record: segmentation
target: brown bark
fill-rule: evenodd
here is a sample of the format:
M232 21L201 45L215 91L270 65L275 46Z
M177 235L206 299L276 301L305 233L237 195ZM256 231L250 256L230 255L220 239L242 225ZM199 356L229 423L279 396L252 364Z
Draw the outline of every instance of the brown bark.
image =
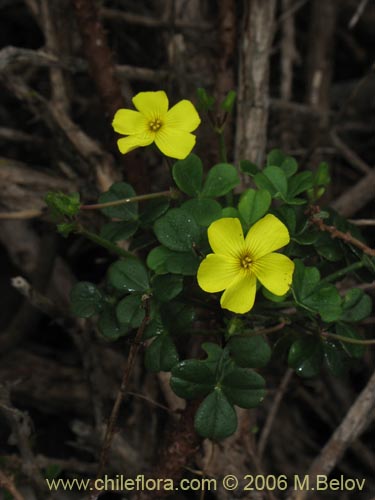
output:
M269 97L269 64L270 50L274 33L274 21L276 1L251 0L248 4L248 8L244 15L240 53L238 87L239 91L237 108L236 141L236 160L246 159L261 165L264 161L267 138L267 132Z

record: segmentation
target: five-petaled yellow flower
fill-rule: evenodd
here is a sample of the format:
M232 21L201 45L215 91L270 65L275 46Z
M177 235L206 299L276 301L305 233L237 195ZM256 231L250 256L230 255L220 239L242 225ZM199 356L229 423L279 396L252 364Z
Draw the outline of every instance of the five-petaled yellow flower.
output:
M163 91L150 92L139 92L132 100L137 111L128 109L121 109L116 112L112 125L116 132L128 136L118 140L118 146L121 153L125 154L139 147L147 146L154 142L163 154L169 157L180 159L186 158L193 148L196 141L195 135L191 134L200 124L200 118L193 104L187 100L182 100L168 110L169 104L167 94Z
M246 313L253 307L256 291L256 279L273 294L280 296L285 294L291 286L294 264L287 256L274 252L289 243L290 239L288 229L279 219L269 213L253 225L248 232L245 239L240 221L236 218L222 218L212 223L208 229L208 237L210 245L214 253L207 255L200 265L197 276L199 285L203 290L212 293L225 290L221 297L221 307L236 313Z

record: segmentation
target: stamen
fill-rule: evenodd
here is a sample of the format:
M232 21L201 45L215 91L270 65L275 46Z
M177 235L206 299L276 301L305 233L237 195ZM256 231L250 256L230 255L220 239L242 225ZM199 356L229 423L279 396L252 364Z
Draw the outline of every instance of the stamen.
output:
M250 256L248 255L246 255L241 258L241 265L244 269L248 269L250 266L252 262L252 260Z
M155 132L161 128L162 124L161 120L157 118L149 122L149 126L150 130Z

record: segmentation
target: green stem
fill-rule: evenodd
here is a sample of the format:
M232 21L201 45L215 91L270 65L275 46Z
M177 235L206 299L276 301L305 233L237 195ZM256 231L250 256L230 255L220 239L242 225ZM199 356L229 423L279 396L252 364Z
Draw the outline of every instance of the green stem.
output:
M349 273L356 270L360 269L365 266L364 265L364 264L361 260L357 262L352 264L340 270L329 275L321 280L321 282L331 282L343 277L344 277Z
M218 136L219 144L219 153L220 161L224 163L227 163L227 153L223 129L216 129L216 132Z
M333 339L342 341L343 342L362 345L375 345L375 339L362 340L358 339L351 338L340 335L335 334L328 332L322 332L321 336L328 337L333 338Z
M133 254L125 250L114 244L110 241L101 237L95 233L87 230L80 225L75 232L83 236L113 253L125 258L131 258L135 259L137 257Z
M80 208L82 210L94 210L117 206L129 203L148 200L154 199L162 197L167 197L174 198L178 197L178 191L171 188L170 190L136 196L108 202L88 205L81 205Z

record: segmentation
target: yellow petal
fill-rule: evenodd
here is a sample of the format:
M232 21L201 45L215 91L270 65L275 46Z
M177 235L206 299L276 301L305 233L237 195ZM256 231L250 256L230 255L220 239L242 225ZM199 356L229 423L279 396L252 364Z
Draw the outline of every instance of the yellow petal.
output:
M165 124L170 127L187 132L191 132L195 130L199 125L201 121L199 116L195 108L191 102L187 100L182 100L170 109L167 114L165 120Z
M185 159L194 147L196 141L196 137L193 134L168 127L164 125L155 133L155 142L157 146L164 155L177 159Z
M254 273L264 287L274 294L280 296L286 294L291 285L294 268L294 263L287 256L277 253L270 253L255 261L252 266L252 269Z
M162 119L167 113L169 104L167 94L163 91L157 91L155 92L142 92L138 93L135 97L133 97L132 101L136 109L140 112L149 120L158 119Z
M240 258L245 248L243 232L241 224L238 218L222 218L212 223L208 229L208 237L210 245L213 251L218 254L231 256L233 258Z
M249 311L253 307L256 293L256 279L254 274L252 273L242 271L225 291L221 298L221 307L223 308L239 314L243 314Z
M147 121L144 115L137 111L126 109L121 109L116 112L113 120L112 125L115 131L121 134L127 135L140 134L148 130Z
M209 254L201 263L198 270L197 278L199 286L205 291L212 293L224 290L226 288L233 282L240 272L240 267L237 261L229 257L213 254Z
M267 254L279 249L289 243L290 239L288 229L279 219L272 215L268 214L253 225L246 236L245 242L253 260L256 260Z
M119 139L117 143L119 149L122 154L125 154L139 147L142 147L150 145L153 142L154 138L152 133L147 133L149 134L133 135Z

